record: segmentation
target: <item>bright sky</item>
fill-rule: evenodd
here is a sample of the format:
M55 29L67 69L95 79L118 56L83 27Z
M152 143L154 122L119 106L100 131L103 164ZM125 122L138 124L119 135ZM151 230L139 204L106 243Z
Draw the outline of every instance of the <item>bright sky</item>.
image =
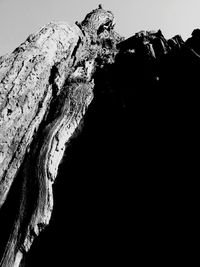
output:
M64 20L72 23L77 20L82 21L86 14L97 7L101 3L104 9L110 10L114 13L116 22L116 30L123 36L128 37L141 30L156 30L161 29L166 38L169 38L176 34L181 34L184 39L188 38L194 28L200 28L200 0L0 0L0 55L2 55L13 50L28 37L28 35L34 32L40 27L53 20Z

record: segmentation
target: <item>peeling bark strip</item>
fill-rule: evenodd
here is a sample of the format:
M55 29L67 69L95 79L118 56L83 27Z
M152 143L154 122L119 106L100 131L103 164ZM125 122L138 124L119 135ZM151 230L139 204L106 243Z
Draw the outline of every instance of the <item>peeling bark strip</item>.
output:
M72 27L64 23L51 23L32 35L11 54L0 57L0 190L0 207L4 206L13 181L18 178L23 180L21 194L18 198L20 203L16 215L15 221L2 257L1 266L7 267L19 266L24 253L28 251L34 239L49 222L53 207L52 185L57 175L58 167L63 156L66 144L79 125L87 108L93 97L93 74L98 66L97 61L98 57L105 58L104 63L112 60L115 43L118 37L113 31L113 14L100 8L88 14L83 22ZM104 40L111 40L114 47L104 47Z

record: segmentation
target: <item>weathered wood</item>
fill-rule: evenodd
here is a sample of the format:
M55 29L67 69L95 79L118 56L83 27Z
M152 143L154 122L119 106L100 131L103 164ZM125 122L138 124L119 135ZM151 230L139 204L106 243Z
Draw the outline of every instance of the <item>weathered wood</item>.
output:
M87 249L90 258L93 250L99 250L99 255L94 257L103 259L101 246L109 252L113 250L115 254L109 254L119 263L118 257L112 255L121 254L122 266L130 248L130 241L138 237L139 243L146 238L145 228L150 230L146 203L150 203L154 193L156 201L148 206L152 215L152 206L158 206L154 216L159 216L163 207L160 195L155 195L161 190L163 196L169 196L168 187L165 195L161 189L166 187L166 177L180 176L181 170L190 177L193 164L196 160L194 151L191 147L196 148L198 117L198 91L197 87L199 74L199 30L195 30L190 38L185 43L178 35L166 41L161 31L142 31L125 40L113 31L113 15L100 7L88 14L82 23L77 22L72 27L63 22L49 24L31 36L11 54L0 57L0 215L0 251L1 267L21 266L24 258L29 259L27 253L34 239L49 223L53 207L53 194L52 186L58 174L62 177L63 171L58 172L58 167L63 157L66 148L82 126L83 117L86 126L77 140L78 144L66 150L66 155L73 160L65 164L64 173L70 178L57 190L62 197L60 202L55 202L61 211L61 221L65 215L62 204L66 196L76 199L77 204L69 207L80 216L72 215L71 226L77 220L74 227L67 227L67 237L71 230L71 241L83 244L80 249L83 255ZM43 242L40 256L44 254L44 261L40 261L42 267L51 246L53 253L57 247L57 254L53 255L56 260L60 255L59 239L54 243L49 234L47 253L43 251ZM86 206L92 203L87 215L87 220L83 223L81 216L77 210L81 200L84 212ZM69 212L61 227L57 224L60 229L58 236L64 238L65 223L70 217ZM91 165L97 170L101 177L101 184L92 172L87 172ZM147 237L152 232L154 239L157 226L152 219L151 231L147 230ZM134 222L131 219L134 204L140 213L134 215ZM84 115L94 96L94 90L96 96L85 118ZM82 259L79 252L72 246L71 250ZM76 194L69 185L68 180L74 185ZM133 204L131 199L133 195L137 202ZM130 235L136 222L135 232ZM91 245L86 247L85 238ZM96 211L96 216L98 223L93 218ZM50 265L55 266L49 257ZM160 182L164 176L163 186ZM97 209L96 202L101 203ZM37 247L36 255L41 249ZM29 260L36 258L34 254ZM139 203L142 198L143 205Z
M58 168L64 153L66 144L79 126L88 107L93 98L93 90L94 84L93 77L97 64L97 59L106 55L105 62L112 60L115 42L118 37L112 30L113 18L112 13L99 8L88 14L83 22L74 26L70 26L64 22L50 23L31 36L11 54L0 57L0 191L0 208L4 205L14 180L21 179L22 186L21 193L18 197L19 201L19 207L17 207L16 216L10 236L2 258L1 265L5 267L19 266L24 253L28 251L34 239L49 222L53 207L52 185L56 179ZM104 47L104 40L112 40L112 47Z

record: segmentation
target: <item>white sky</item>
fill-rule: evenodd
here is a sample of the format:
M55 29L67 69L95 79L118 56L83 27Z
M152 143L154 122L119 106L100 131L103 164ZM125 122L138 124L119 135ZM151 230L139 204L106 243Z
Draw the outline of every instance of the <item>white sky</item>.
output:
M50 21L55 20L64 20L72 23L77 20L80 21L84 18L86 14L97 7L101 3L104 9L110 10L114 12L116 23L116 30L123 36L128 37L141 30L156 30L161 29L166 38L169 38L176 34L181 34L184 39L188 38L194 28L200 28L200 0L96 0L13 0L0 0L0 55L10 52L14 49L28 37L28 35L36 31L36 30Z

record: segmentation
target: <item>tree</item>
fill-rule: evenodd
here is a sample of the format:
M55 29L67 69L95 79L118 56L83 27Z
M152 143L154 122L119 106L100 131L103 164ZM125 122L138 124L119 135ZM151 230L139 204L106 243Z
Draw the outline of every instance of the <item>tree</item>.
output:
M50 23L34 34L30 35L27 40L11 53L0 58L0 179L0 200L1 214L5 215L14 184L18 182L18 194L15 201L16 205L10 223L11 229L3 236L1 252L1 267L19 266L24 254L29 250L34 239L49 223L53 207L53 200L52 185L57 177L58 167L64 154L66 145L80 126L85 113L93 98L93 92L94 84L93 75L99 66L98 58L100 58L101 65L112 60L115 50L115 44L118 36L114 33L112 25L113 19L112 13L99 8L87 15L83 22L72 27L64 23ZM104 47L104 40L112 40L112 47Z

